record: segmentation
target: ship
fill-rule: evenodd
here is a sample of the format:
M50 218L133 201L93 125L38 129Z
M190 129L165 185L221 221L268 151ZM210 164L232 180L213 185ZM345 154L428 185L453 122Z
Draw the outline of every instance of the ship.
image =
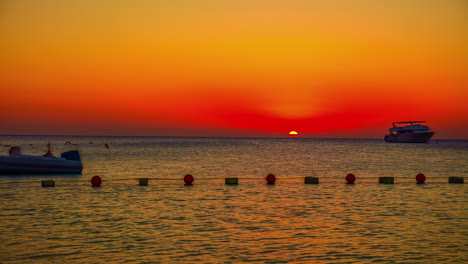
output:
M0 174L75 174L81 174L83 167L79 151L73 150L61 153L61 157L57 157L52 154L49 142L49 150L43 155L22 155L20 147L14 146L9 150L9 155L7 156L0 155Z
M427 143L431 139L435 132L431 131L429 127L421 124L427 121L405 121L403 122L396 122L392 123L393 127L389 128L389 132L384 138L385 142L406 143Z

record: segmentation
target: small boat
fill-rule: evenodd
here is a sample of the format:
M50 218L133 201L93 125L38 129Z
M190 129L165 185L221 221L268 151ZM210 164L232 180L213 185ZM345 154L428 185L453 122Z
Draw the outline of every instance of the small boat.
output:
M83 168L79 151L75 150L72 150L61 153L61 157L56 157L52 155L49 142L49 147L48 152L41 156L33 155L23 155L21 152L21 148L16 146L11 147L9 151L9 156L0 155L0 174L75 174L81 174Z
M407 143L427 143L435 133L428 128L430 127L420 124L427 121L406 121L404 122L393 122L393 127L389 129L389 134L385 135L384 139L386 142Z

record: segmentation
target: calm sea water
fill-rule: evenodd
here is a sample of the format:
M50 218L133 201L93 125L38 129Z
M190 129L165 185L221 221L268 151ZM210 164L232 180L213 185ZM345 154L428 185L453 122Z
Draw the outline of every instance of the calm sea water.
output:
M428 144L390 144L382 140L334 139L209 138L0 136L0 145L20 145L24 154L43 154L46 150L46 143L50 141L56 154L72 149L80 150L84 164L83 175L0 176L0 263L306 263L464 263L467 255L467 211L466 184L448 184L448 176L466 177L468 173L468 141L453 141L435 140ZM89 179L94 175L100 175L104 180L102 187L90 187ZM395 185L377 184L380 176L395 176ZM183 186L183 176L189 173L195 176L194 186ZM304 185L304 176L320 177L319 185ZM239 177L239 186L225 186L224 177ZM53 179L57 183L55 188L41 188L40 180ZM270 172L278 177L276 185L266 185L264 178ZM357 178L355 185L345 185L344 176L353 172ZM415 184L415 176L418 172L427 175L426 185ZM149 186L139 186L137 178L150 178ZM0 147L3 156L7 154L9 147ZM78 145L65 145L66 140Z

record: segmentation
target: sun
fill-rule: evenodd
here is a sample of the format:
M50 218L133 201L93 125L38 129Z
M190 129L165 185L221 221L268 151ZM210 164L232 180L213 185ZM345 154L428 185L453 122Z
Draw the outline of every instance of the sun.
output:
M291 137L295 137L299 134L295 131L290 131L289 134Z

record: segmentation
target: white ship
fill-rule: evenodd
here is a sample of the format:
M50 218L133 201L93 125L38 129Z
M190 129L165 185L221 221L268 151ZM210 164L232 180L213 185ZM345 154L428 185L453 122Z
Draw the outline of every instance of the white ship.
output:
M389 134L385 135L384 139L386 142L409 143L425 143L429 141L435 132L431 131L429 127L421 124L427 121L406 121L404 122L393 122L393 127L389 129Z
M42 156L32 155L22 155L20 147L10 147L9 156L4 156L0 155L0 174L81 174L83 168L80 155L77 150L72 150L62 153L60 158L53 156L50 150L50 143L49 146L49 151Z

